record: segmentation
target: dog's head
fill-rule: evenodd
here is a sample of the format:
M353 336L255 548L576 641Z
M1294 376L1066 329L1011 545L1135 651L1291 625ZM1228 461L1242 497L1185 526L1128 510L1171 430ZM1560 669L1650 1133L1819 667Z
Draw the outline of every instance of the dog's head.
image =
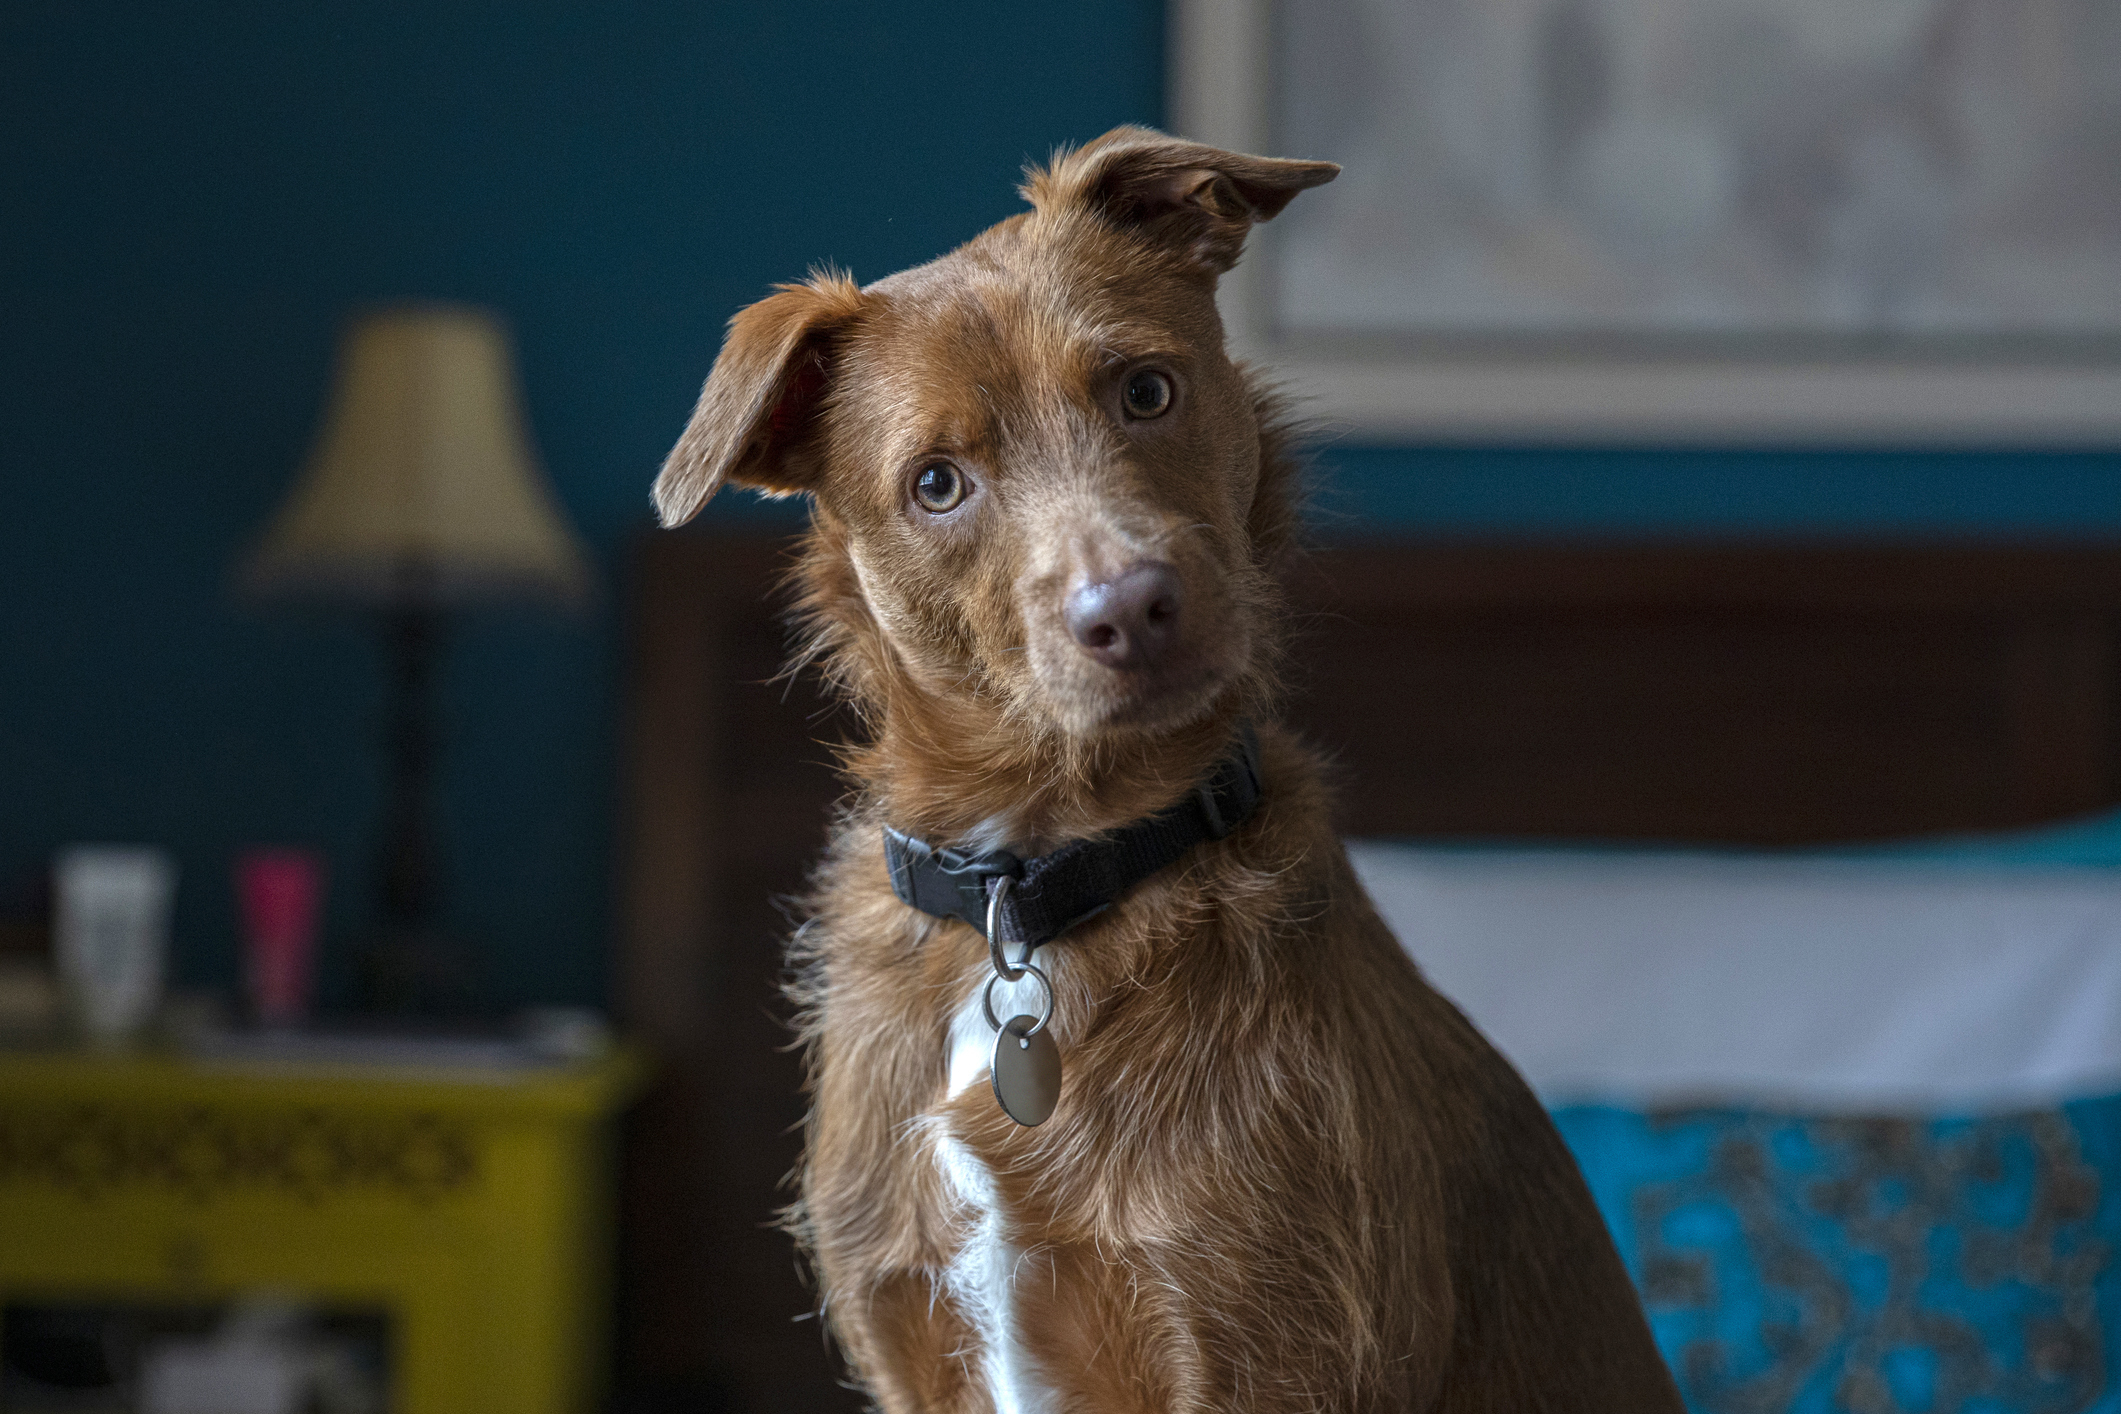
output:
M666 525L687 521L724 481L816 498L815 535L849 591L836 647L864 660L854 681L943 707L973 703L1011 726L1091 744L1172 731L1231 707L1255 670L1270 596L1261 537L1278 534L1288 514L1271 404L1227 357L1214 297L1217 278L1236 262L1250 226L1338 172L1331 163L1257 159L1126 127L1031 173L1024 190L1034 210L997 225L946 257L862 288L829 273L786 287L738 314L688 427L660 473L654 498Z

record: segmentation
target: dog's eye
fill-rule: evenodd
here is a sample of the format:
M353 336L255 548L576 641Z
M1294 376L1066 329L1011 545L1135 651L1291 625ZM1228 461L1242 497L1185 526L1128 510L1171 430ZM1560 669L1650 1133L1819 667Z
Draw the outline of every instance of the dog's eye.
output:
M1137 419L1149 419L1159 416L1168 409L1172 400L1172 386L1168 376L1153 370L1140 370L1131 375L1125 386L1123 397L1127 413Z
M925 510L939 514L952 510L962 502L966 493L966 479L951 464L939 462L924 466L917 474L914 485L915 498Z

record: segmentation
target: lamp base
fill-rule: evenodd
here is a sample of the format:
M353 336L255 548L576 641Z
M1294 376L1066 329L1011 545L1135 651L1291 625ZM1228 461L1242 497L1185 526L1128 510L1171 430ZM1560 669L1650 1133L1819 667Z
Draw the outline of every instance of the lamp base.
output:
M440 610L416 600L387 610L382 620L389 686L386 738L389 771L377 866L379 925L356 949L357 993L362 1009L373 1014L443 1020L472 1019L480 1014L480 959L475 947L438 926L443 889L433 796L439 736L434 717L434 685L444 626Z

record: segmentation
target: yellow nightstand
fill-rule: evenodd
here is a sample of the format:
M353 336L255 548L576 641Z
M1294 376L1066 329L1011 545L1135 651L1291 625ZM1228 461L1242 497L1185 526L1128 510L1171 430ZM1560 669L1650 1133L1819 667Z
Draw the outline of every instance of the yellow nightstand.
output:
M592 1405L602 1371L610 1258L610 1120L639 1083L641 1065L625 1052L600 1061L509 1070L215 1063L166 1057L44 1053L0 1055L0 1305L120 1300L198 1307L272 1291L324 1306L385 1312L393 1414L578 1414Z

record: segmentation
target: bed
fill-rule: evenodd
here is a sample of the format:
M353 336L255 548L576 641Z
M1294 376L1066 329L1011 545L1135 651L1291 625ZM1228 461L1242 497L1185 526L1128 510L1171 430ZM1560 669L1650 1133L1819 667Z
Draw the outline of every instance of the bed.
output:
M1347 834L1363 839L1365 875L1417 956L1534 1075L1577 1148L1696 1409L2078 1409L2101 1398L2115 1299L2106 1251L2121 1153L2108 1153L2103 993L2121 938L2100 933L2121 905L2100 854L2099 814L2116 800L2121 551L2098 546L1347 543L1325 545L1289 572L1298 626L1288 716L1335 756ZM828 744L851 725L807 680L775 681L783 646L773 586L789 545L775 536L700 529L644 537L633 556L617 994L629 1024L663 1054L662 1078L628 1134L622 1220L622 1365L631 1388L746 1409L855 1409L821 1348L785 1238L767 1226L796 1153L797 1071L773 996L787 911L837 792ZM2040 960L2049 986L2018 997L2017 1070L1968 1051L1967 1079L1900 1057L1881 1073L1919 1086L1792 1084L1786 1072L1671 1074L1588 1039L1553 1065L1525 1039L1543 1031L1479 992L1500 905L1532 885L1579 898L1633 871L1638 895L1609 919L1677 917L1665 890L1692 879L1694 919L1731 915L1717 879L1768 891L1899 868L1907 905L1971 884L2017 849L2013 887L2051 911L2069 888L2089 931ZM2081 994L2088 1046L2035 1058L2046 996ZM1864 857L1940 836L1960 839L1959 861ZM1452 941L1436 933L1437 899L1478 900L1488 900ZM1934 1231L1955 1246L1946 1321L1921 1294L1941 1290ZM1667 929L1661 987L1694 944ZM1671 1031L1654 1013L1606 1029L1623 1037ZM1798 1047L1831 1078L1850 1074L1828 1047ZM2045 1286L2012 1274L2037 1237ZM1608 984L1633 963L1613 938ZM1996 1174L1985 1189L1938 1177ZM1921 953L1919 918L1899 942ZM1537 946L1553 931L1518 918ZM1507 966L1484 985L1509 996Z

